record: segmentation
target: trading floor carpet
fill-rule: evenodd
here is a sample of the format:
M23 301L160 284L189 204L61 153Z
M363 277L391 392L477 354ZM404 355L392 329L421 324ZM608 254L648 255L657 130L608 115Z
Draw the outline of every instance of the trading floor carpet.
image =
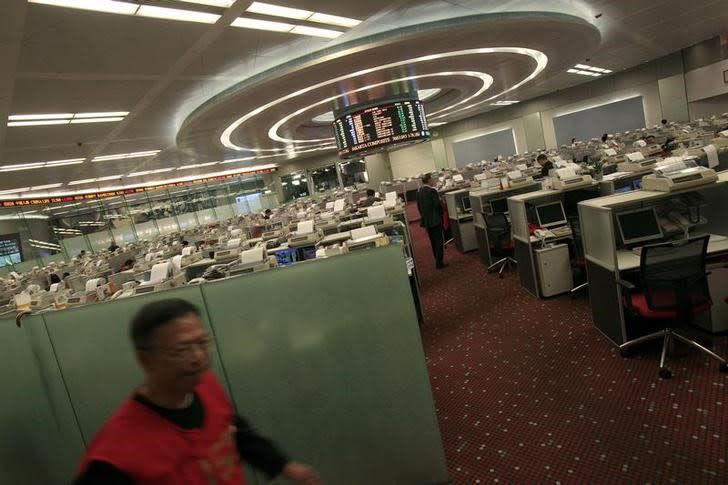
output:
M450 476L454 484L493 483L728 483L728 375L719 373L717 364L694 352L669 362L675 377L664 381L657 376L659 352L639 353L624 360L609 341L592 326L588 298L572 299L567 296L539 301L522 290L514 272L503 279L488 274L475 253L462 255L451 245L446 250L447 269L436 271L426 233L413 221L411 228L422 286L421 291L425 321L421 330ZM724 356L728 353L727 338L718 338L715 349Z

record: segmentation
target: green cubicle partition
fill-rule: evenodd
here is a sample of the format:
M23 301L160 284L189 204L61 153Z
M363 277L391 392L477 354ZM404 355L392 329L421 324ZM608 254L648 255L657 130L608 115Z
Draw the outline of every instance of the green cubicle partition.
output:
M325 260L132 298L27 317L19 330L12 320L0 320L0 344L5 362L1 373L10 399L0 404L0 483L67 483L82 452L100 426L142 378L128 336L128 321L141 306L158 298L179 297L197 304L217 341L213 369L227 386L239 412L250 419L259 430L279 443L293 458L313 464L330 484L433 484L447 481L447 472L402 251L397 245ZM248 472L249 483L264 483L263 477ZM30 469L19 463L35 463Z
M412 295L401 247L395 245L315 262L309 262L239 280L225 280L202 285L202 291L219 346L219 350L239 412L250 417L257 427L283 445L293 457L316 465L327 484L429 484L447 481L447 473Z

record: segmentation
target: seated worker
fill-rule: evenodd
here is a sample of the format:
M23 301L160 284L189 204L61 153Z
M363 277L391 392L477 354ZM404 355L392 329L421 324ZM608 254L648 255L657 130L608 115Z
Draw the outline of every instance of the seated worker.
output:
M376 197L375 191L371 189L367 189L366 194L366 198L358 202L358 206L361 208L370 207L376 202L380 202L382 198Z
M187 247L188 245L189 247L189 242L185 240L181 240L181 243L180 243L183 248Z
M133 269L135 262L133 259L127 259L122 265L119 270L121 272L131 270Z
M120 248L115 242L112 242L108 249L109 252L113 252Z
M656 139L654 135L648 135L648 136L644 138L645 143L649 146L649 145L653 145L656 144Z
M551 162L545 154L539 154L536 160L541 167L541 177L546 177L549 175L549 171L553 169L554 167L553 163Z
M271 218L272 213L271 209L266 209L264 212L262 217L267 220Z

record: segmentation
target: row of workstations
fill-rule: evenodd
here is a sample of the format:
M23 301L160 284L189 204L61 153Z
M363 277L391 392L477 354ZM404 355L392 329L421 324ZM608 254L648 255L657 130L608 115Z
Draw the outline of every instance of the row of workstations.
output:
M300 213L302 221L295 217L278 218L274 216L268 220L262 233L252 238L257 222L245 217L160 237L154 240L131 244L112 252L106 251L65 262L55 263L45 268L37 268L26 274L14 274L0 282L0 293L5 305L0 313L35 312L53 311L101 301L127 298L207 281L263 271L304 261L332 257L363 249L388 245L392 242L401 243L408 262L415 301L419 302L408 223L402 205L394 200L360 211L350 209L343 200L339 203Z
M504 237L511 242L521 286L534 297L541 298L568 293L576 286L574 275L587 282L595 325L614 342L621 343L635 336L628 323L621 305L622 297L617 280L636 276L640 266L639 248L644 244L678 239L698 234L710 234L709 259L721 259L728 255L728 220L722 212L728 205L728 171L718 172L717 180L689 181L662 191L641 189L640 183L647 172L643 171L606 181L593 181L571 187L543 189L542 183L533 181L504 189L496 187L458 190L445 193L456 246L462 251L478 250L482 264L489 266L495 261L496 240ZM725 269L717 269L709 276L715 304L711 316L700 323L708 330L716 332L728 329L728 305L723 302L728 293L728 274ZM630 189L621 191L621 184Z

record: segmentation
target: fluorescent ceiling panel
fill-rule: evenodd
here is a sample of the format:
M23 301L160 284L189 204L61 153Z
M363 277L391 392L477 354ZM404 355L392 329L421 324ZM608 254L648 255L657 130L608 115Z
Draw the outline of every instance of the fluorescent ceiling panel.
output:
M141 5L136 14L137 16L170 20L174 20L212 24L217 22L221 15L210 13L179 9L146 5Z
M12 121L7 123L8 128L9 127L33 126L54 125L68 124L70 120L64 119L59 120L46 120L24 121Z
M216 7L227 8L231 6L236 0L177 0L179 1L189 3L204 5L212 6Z
M120 121L124 119L123 117L103 117L101 118L90 118L72 119L70 124L80 124L97 123L112 122L116 122Z
M314 12L306 10L286 7L269 4L261 2L254 2L245 10L248 12L266 15L302 20L308 19Z
M362 22L359 20L350 18L331 15L320 13L315 13L311 16L307 20L314 22L327 24L331 25L351 28L356 26Z
M40 4L87 10L117 14L134 15L140 5L137 4L112 0L29 0L30 3Z
M233 21L231 25L235 27L280 32L290 32L295 26L291 24L254 19L242 17L240 17Z
M8 119L10 121L22 121L45 120L55 120L70 119L75 115L72 113L59 113L57 114L36 114L14 115L9 116Z
M343 34L342 32L333 30L317 28L305 26L295 26L290 32L295 34L311 36L329 38L335 38Z

